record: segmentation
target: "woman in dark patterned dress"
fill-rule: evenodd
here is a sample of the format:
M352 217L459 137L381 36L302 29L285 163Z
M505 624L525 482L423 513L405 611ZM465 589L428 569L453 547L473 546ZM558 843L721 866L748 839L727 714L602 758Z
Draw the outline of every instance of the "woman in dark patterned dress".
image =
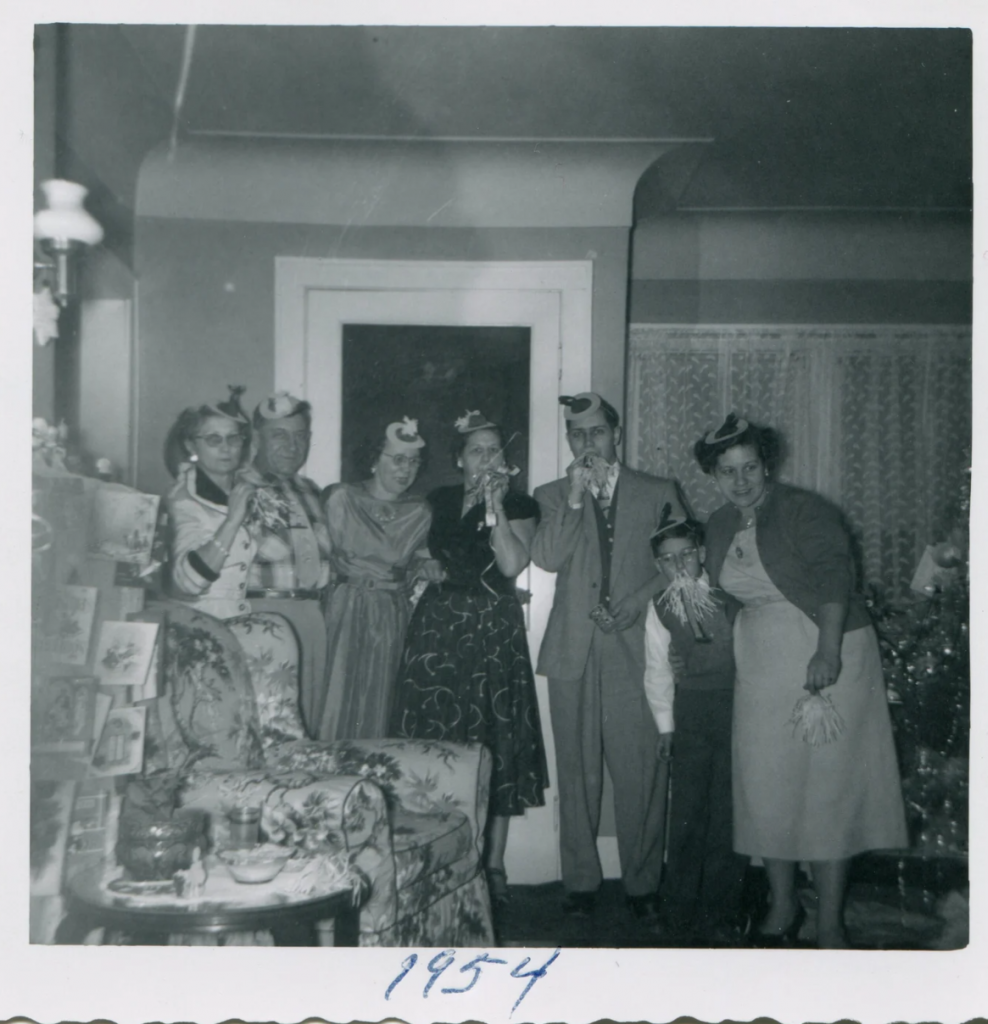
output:
M500 902L508 897L504 861L509 817L543 804L548 777L533 673L526 640L523 612L516 593L515 577L526 567L539 513L533 498L508 489L509 472L503 458L504 437L500 428L475 411L457 421L456 465L463 471L464 484L436 489L428 495L433 517L428 540L429 551L446 572L443 582L429 584L412 616L397 679L390 732L393 736L484 743L494 755L485 861L492 898Z

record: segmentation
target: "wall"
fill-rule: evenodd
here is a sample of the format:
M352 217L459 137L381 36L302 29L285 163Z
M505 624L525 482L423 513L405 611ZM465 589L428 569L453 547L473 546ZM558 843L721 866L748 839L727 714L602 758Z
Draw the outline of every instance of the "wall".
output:
M972 283L972 229L970 215L963 212L738 211L682 213L640 221L634 232L629 312L631 323L968 323L971 319Z
M274 388L274 257L280 255L337 258L414 258L442 260L594 260L593 353L593 386L623 403L628 256L627 228L508 228L448 229L240 223L138 218L136 248L139 289L137 345L137 382L138 422L137 487L158 492L168 487L168 478L160 457L166 431L183 406L225 396L227 383L247 386L246 403L254 403Z

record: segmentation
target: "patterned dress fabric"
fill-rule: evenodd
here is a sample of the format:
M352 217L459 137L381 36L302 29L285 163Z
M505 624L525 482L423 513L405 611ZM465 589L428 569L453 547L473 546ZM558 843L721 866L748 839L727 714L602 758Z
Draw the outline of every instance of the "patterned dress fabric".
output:
M823 691L832 701L844 722L844 733L834 742L814 747L806 742L789 721L797 701L805 696L806 667L817 647L818 629L810 618L782 596L762 567L753 528L736 533L720 574L720 586L744 605L735 622L734 639L737 668L732 745L735 850L741 854L797 861L843 859L871 849L901 848L907 844L899 775L876 635L870 626L844 633L841 672L835 685Z
M429 534L429 551L445 567L447 581L428 586L412 616L397 681L390 730L394 736L484 744L492 751L491 814L521 815L527 807L542 806L548 778L539 713L522 609L516 594L514 581L503 576L497 568L490 542L491 528L484 525L484 506L478 503L462 516L463 486L440 488L428 495L434 516ZM508 492L504 508L509 519L538 518L538 505L528 496Z
M331 544L331 564L334 578L326 613L328 644L325 688L314 725L315 738L326 740L382 737L386 732L394 682L411 611L411 569L417 552L424 548L431 518L428 504L420 497L409 497L392 502L375 499L360 485L341 484L331 489L325 505Z

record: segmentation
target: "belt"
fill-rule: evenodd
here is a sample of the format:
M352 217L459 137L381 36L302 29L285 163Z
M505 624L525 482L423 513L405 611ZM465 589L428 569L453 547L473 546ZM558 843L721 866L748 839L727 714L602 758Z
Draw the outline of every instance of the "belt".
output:
M386 590L405 590L409 588L407 583L403 581L396 581L380 580L370 577L357 577L345 575L338 575L333 579L336 584L348 584L362 589L373 590L377 589Z
M264 588L251 588L246 591L246 598L286 599L303 600L320 600L322 596L322 591L317 589L286 589Z

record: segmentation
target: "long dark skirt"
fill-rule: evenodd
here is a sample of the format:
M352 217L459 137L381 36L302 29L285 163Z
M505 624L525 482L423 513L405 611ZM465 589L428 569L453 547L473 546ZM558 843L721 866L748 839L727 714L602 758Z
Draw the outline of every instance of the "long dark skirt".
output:
M519 815L528 807L543 805L548 776L533 674L526 639L522 609L516 596L457 591L430 585L412 615L397 679L389 734L398 737L484 743L493 755L489 813L493 815Z

